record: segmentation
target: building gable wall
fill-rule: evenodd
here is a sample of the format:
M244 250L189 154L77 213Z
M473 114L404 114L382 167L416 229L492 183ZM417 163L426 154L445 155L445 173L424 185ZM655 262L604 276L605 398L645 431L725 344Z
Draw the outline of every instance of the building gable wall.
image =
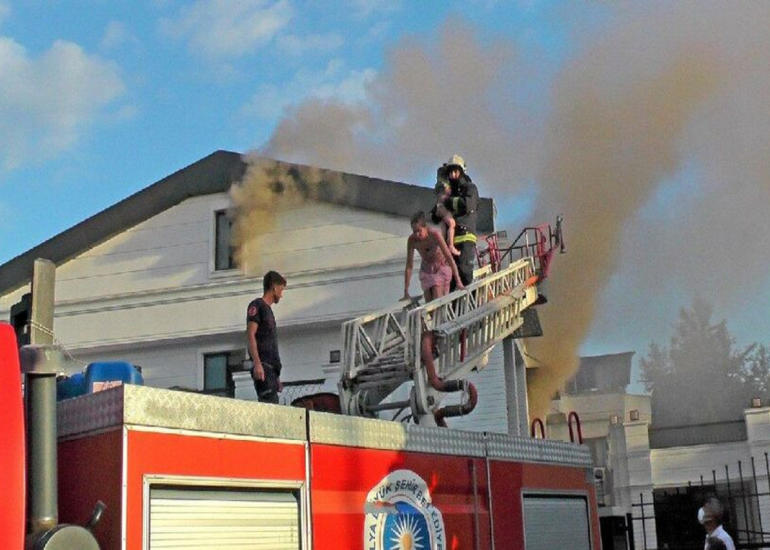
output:
M246 303L261 291L261 275L250 279L236 270L214 271L214 213L230 205L226 193L192 197L71 259L57 268L55 330L60 341L73 348L119 345L241 331ZM400 274L403 270L406 237L411 229L406 218L315 201L278 214L273 229L257 238L258 248L264 250L256 270L259 274L268 269L277 269L290 280L286 303L275 313L279 321L292 325L342 319L387 305L401 296ZM0 314L7 318L7 311L26 289L20 289L1 297Z

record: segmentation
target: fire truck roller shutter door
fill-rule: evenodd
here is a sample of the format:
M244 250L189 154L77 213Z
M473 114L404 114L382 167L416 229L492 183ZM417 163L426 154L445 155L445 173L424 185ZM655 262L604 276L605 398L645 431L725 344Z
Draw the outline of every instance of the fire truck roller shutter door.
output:
M149 534L150 548L177 549L209 548L221 550L244 548L279 550L299 550L301 546L300 504L296 491L246 488L240 487L235 488L164 485L150 488L150 509Z
M558 548L568 548L572 550L591 550L590 542L588 508L587 499L582 496L548 495L524 495L524 518L525 550L552 550Z

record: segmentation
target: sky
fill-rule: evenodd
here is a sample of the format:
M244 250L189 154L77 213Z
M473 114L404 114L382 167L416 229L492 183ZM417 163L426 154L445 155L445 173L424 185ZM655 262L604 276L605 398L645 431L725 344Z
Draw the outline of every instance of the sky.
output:
M583 303L546 306L569 323L569 306L587 311L578 331L559 325L559 334L570 332L582 355L634 351L643 356L651 340L667 344L678 311L699 296L714 304L716 317L726 319L739 344L767 341L770 292L763 245L768 128L766 105L770 65L764 29L770 18L764 4L741 4L727 11L715 2L578 3L541 0L390 1L364 0L316 2L293 0L137 0L133 2L0 0L0 264L131 194L219 149L246 152L256 150L279 158L430 186L436 164L456 151L464 155L483 195L495 197L500 227L547 221L564 212L569 261L558 284L565 294L591 297Z
M551 31L550 8L523 5L512 11L488 2L415 2L359 0L333 2L269 1L254 0L181 2L154 0L120 3L91 0L62 3L0 0L0 161L0 263L8 260L47 238L157 180L218 149L246 152L267 141L286 108L311 96L353 101L364 97L364 86L383 66L386 51L405 35L430 36L450 16L469 18L491 32L516 32L526 41L547 46L561 42L560 31Z

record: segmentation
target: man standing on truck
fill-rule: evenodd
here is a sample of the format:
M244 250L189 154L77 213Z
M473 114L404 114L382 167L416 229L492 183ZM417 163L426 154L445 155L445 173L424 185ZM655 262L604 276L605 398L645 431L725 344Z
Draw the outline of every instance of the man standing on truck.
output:
M475 258L476 242L476 224L478 204L479 200L477 187L466 173L466 166L463 158L455 154L437 170L437 176L439 180L445 180L449 182L451 193L443 204L452 215L456 223L454 245L460 251L460 255L454 257L463 285L469 285L473 279L473 263ZM432 220L435 224L440 222L435 209L432 212ZM450 289L455 291L455 283L453 279Z
M282 367L279 354L275 320L271 306L280 302L287 281L276 271L268 271L263 277L263 295L249 303L247 310L247 347L253 365L251 373L259 401L277 404L282 385L280 381L280 372Z

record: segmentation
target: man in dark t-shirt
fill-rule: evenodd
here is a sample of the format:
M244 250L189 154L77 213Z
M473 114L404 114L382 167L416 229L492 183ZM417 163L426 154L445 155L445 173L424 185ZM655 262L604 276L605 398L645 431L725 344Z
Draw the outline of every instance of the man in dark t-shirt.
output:
M247 347L253 366L251 373L253 378L259 401L278 404L278 393L283 389L280 381L281 363L278 346L275 320L271 306L279 302L287 281L278 273L274 271L268 271L263 278L263 295L249 303L247 310Z

